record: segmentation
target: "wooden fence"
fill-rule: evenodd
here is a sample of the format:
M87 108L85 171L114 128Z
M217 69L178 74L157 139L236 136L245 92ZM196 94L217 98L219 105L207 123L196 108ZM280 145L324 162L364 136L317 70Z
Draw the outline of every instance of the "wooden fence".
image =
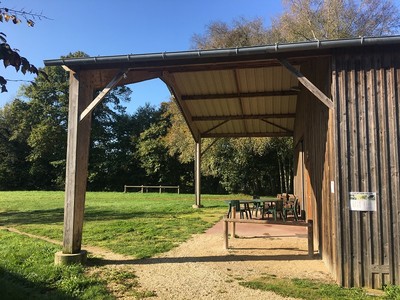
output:
M161 193L166 189L176 189L178 194L180 194L180 187L178 186L161 186L163 185L155 186L148 186L142 185L138 186L128 185L124 185L124 193L126 193L128 188L139 188L141 193L148 192L150 188L151 189L158 189L159 191L159 193Z

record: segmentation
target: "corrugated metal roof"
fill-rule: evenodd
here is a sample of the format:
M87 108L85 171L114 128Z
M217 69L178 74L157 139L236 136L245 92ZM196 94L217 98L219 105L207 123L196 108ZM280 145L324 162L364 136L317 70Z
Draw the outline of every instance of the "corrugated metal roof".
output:
M294 70L288 71L288 63L299 69L302 62L321 56L328 56L338 48L358 47L396 44L400 43L400 37L379 37L326 41L318 41L229 49L206 50L179 52L84 58L49 60L45 61L45 66L65 65L75 72L92 72L95 87L104 88L117 72L127 69L127 75L119 84L126 84L159 77L166 83L173 94L195 139L198 140L202 137L284 136L293 136L298 94L306 82L300 86ZM326 97L321 101L327 105L331 105L330 100Z

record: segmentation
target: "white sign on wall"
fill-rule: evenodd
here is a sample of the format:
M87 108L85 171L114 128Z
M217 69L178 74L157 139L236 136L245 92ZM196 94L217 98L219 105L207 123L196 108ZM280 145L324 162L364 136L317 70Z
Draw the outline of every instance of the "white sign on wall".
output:
M374 192L350 192L350 210L357 211L375 211L377 210L376 199L376 193Z

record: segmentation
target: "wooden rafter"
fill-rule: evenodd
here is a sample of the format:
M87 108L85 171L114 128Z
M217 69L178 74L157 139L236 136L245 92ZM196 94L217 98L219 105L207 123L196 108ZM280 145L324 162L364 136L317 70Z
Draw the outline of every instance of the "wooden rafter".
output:
M277 132L271 133L273 132L268 133L264 133L260 132L260 133L214 133L206 133L201 136L204 138L215 138L222 137L231 138L250 137L278 137L289 136L287 137L293 136L293 134L288 132Z
M240 93L241 95L241 89L240 85L239 76L237 69L236 69L232 72L234 72L234 76L236 89L239 95ZM243 104L243 100L242 97L239 97L239 102L241 114L243 116L245 115L244 110ZM248 130L246 122L243 122L244 131L247 132L248 132Z
M289 114L272 114L252 115L248 115L228 116L208 116L196 117L192 117L191 121L213 121L232 120L249 120L254 119L252 120L261 119L274 119L291 118L295 118L296 114L292 113L287 113Z
M262 119L262 121L273 126L285 131L285 132L292 133L293 133L290 129L286 128L275 123L269 121L265 119Z
M181 101L182 97L182 94L178 87L178 85L175 78L173 74L165 71L163 73L161 78L168 87L171 92L174 96L176 100L176 102L180 110L184 116L186 120L190 120L192 119L190 111L187 106L185 102ZM192 127L193 126L189 126L189 130L191 131L192 135L196 142L199 142L201 138L200 132L198 130L194 131Z
M265 97L284 96L297 96L299 92L299 91L294 89L294 90L271 91L258 92L240 93L217 94L199 95L182 95L182 100L190 101L191 100L211 100L226 99L249 98Z
M207 134L217 128L223 125L229 121L230 120L226 120L222 122L215 126L214 126L206 131L206 132L203 133L202 136L205 134Z

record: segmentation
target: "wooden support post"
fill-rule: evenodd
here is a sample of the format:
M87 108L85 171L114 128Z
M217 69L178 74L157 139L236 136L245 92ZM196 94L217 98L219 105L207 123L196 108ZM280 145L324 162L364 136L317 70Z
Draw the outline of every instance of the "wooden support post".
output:
M201 202L201 139L198 139L200 140L196 143L195 160L195 205L193 205L194 208L198 208L202 207Z
M311 258L315 257L314 256L314 245L313 228L313 222L312 220L308 220L307 228L308 230L308 256Z
M236 234L235 231L236 227L236 223L235 222L231 222L231 227L232 225L231 232L231 236L232 238L236 238ZM235 219L236 217L236 207L234 206L232 206L231 211L231 218Z
M223 220L223 226L224 242L224 249L228 249L228 222L227 220Z
M82 231L83 223L87 178L88 162L91 122L91 114L79 123L80 115L93 99L93 88L90 83L89 73L76 73L70 71L70 86L67 147L66 170L65 197L64 216L64 226L63 249L63 254L76 254L81 252Z

